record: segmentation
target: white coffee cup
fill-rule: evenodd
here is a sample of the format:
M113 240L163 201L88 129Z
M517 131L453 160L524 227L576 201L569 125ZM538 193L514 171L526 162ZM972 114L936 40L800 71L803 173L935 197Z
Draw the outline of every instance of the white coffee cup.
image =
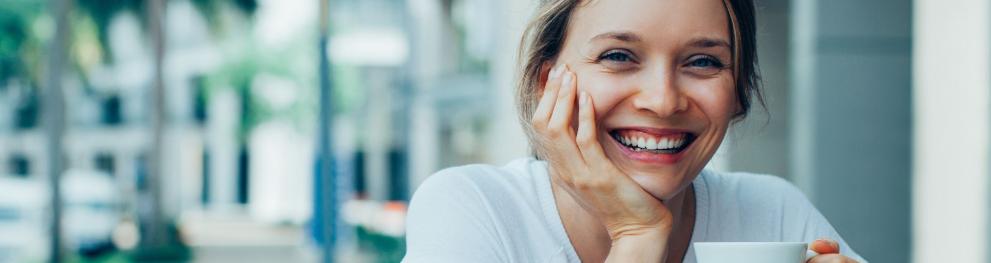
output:
M698 263L724 263L728 262L745 263L801 263L818 254L808 249L808 244L803 242L695 242L694 249Z

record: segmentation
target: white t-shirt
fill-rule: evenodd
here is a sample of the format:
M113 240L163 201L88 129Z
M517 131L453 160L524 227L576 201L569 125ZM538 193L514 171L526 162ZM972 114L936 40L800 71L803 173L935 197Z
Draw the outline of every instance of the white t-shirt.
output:
M469 165L445 169L429 177L414 194L409 209L407 221L407 252L403 261L411 263L426 262L580 262L562 224L552 192L547 163L531 158L516 159L503 167L488 165ZM696 193L696 219L691 242L736 241L777 241L810 242L818 238L829 238L840 242L842 254L862 262L866 262L851 249L827 221L796 187L779 177L741 173L722 173L705 170L692 182ZM684 262L695 262L694 248L690 246Z

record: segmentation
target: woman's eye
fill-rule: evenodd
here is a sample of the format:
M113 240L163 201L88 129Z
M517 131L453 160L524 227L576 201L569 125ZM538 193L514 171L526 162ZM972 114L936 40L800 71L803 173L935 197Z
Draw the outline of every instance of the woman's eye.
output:
M710 76L718 73L725 69L726 65L721 62L718 58L712 56L706 55L699 55L692 58L685 66L686 70L695 74L702 76Z
M714 58L708 57L704 57L693 60L689 64L689 66L693 67L708 68L721 68L724 66L721 62Z
M606 60L614 62L632 62L633 60L632 56L630 54L620 51L610 51L600 56L599 60Z
M594 62L598 64L608 71L617 72L626 72L630 70L635 69L638 64L637 59L633 53L627 50L619 49L613 49L601 54Z

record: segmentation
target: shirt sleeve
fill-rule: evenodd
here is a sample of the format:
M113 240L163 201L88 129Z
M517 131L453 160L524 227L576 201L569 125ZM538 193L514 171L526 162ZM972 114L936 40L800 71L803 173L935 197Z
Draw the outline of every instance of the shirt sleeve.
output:
M509 262L503 252L503 247L490 209L474 182L469 181L463 167L459 170L446 169L433 175L423 182L412 198L408 212L406 240L407 250L403 262L409 263L428 262Z

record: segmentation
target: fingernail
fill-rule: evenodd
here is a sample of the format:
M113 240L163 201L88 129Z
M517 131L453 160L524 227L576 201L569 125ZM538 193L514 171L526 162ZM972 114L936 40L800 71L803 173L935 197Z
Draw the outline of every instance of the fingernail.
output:
M570 87L572 80L573 79L571 74L565 74L564 78L562 81L562 86L565 87ZM565 70L561 70L562 72Z
M579 100L579 105L582 106L586 106L588 103L588 96L586 92L585 91L581 91L580 93Z
M553 67L550 73L551 76L550 77L551 79L555 79L559 77L561 72L562 72L562 65L560 64Z

